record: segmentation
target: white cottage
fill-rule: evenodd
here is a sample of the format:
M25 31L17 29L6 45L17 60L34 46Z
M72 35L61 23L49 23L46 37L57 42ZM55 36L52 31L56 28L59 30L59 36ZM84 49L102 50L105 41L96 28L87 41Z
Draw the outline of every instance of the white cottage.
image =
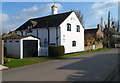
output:
M23 59L21 58L30 57L35 57L41 55L39 54L40 48L40 39L36 38L32 36L21 36L23 37L18 36L20 37L7 39L6 38L5 43L6 53L7 57L18 58Z
M22 25L17 29L16 30L17 34L25 36L23 35L32 35L37 37L41 39L41 47L44 48L49 46L47 45L64 45L65 49L65 53L69 53L76 52L84 51L84 29L76 15L73 11L57 14L57 8L54 4L51 8L52 8L52 15L47 16L43 17L30 19ZM47 56L47 55L48 54L44 55ZM42 56L41 54L40 56Z

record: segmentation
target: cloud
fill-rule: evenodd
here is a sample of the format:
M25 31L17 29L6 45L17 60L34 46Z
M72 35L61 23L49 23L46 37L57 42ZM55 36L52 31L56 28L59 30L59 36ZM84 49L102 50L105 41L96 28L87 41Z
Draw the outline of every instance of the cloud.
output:
M91 11L91 15L98 16L104 15L105 14L112 8L116 6L117 6L117 2L111 2L113 1L115 0L113 0L108 2L100 2L102 3L98 2L94 3L91 7L92 13Z
M15 30L16 29L14 28L18 26L15 24L7 24L9 25L4 25L2 28L2 30L3 34L5 32L7 32Z
M18 20L19 19L26 19L36 17L40 16L38 17L42 16L47 15L45 14L51 13L51 6L54 4L52 3L48 4L39 6L33 6L29 8L26 8L19 12L19 16L16 16L13 18ZM57 8L58 6L58 11L62 9L62 5L57 3L56 4Z
M0 21L3 22L8 21L9 18L7 14L3 13L0 13Z
M49 3L49 4L38 6L34 5L34 6L28 8L24 8L23 10L18 11L15 15L10 17L6 14L2 14L0 17L3 17L1 18L0 19L4 18L3 21L5 23L2 24L4 29L3 28L3 33L5 31L6 32L12 30L16 29L15 28L20 26L21 24L22 23L31 18L39 17L47 15L50 13L51 13L51 7L53 4L54 3ZM63 6L61 4L57 3L56 4L57 8L58 6L58 11L62 9Z
M115 1L117 0L108 0L110 1L102 2L94 2L89 8L91 11L88 17L88 19L89 23L86 24L90 24L86 26L91 27L96 27L97 24L101 22L100 21L101 17L105 17L103 18L105 21L107 14L108 16L108 11L113 11L113 9L118 7L118 2ZM92 18L92 23L91 21ZM111 14L112 14L112 13L111 12ZM94 18L94 19L93 20L93 18Z

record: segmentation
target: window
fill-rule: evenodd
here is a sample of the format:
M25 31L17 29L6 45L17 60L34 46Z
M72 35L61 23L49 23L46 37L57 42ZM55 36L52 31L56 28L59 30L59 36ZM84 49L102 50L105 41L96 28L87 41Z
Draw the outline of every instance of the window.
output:
M50 43L50 45L57 45L54 43Z
M72 45L73 47L76 46L76 41L72 41Z
M79 32L80 32L80 26L78 24L77 27L76 31Z
M32 26L28 26L27 31L28 33L32 33Z
M8 41L11 42L13 41Z
M71 31L71 24L69 23L67 23L67 31Z
M20 41L16 41L14 42L18 42Z

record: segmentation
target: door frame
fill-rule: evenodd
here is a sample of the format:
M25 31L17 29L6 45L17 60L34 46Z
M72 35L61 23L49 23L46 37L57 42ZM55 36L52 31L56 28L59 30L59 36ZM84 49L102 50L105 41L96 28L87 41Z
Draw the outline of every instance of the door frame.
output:
M38 42L38 57L40 53L39 54L40 48L40 39L39 38L35 38L31 36L29 37L27 37L20 40L20 59L23 59L23 41L26 40L37 40Z

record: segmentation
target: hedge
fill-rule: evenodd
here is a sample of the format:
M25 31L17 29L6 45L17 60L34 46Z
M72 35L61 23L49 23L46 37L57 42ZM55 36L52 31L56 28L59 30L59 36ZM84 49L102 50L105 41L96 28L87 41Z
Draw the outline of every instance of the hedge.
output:
M49 57L53 57L64 56L65 51L64 50L64 46L58 45L50 45L49 48Z

